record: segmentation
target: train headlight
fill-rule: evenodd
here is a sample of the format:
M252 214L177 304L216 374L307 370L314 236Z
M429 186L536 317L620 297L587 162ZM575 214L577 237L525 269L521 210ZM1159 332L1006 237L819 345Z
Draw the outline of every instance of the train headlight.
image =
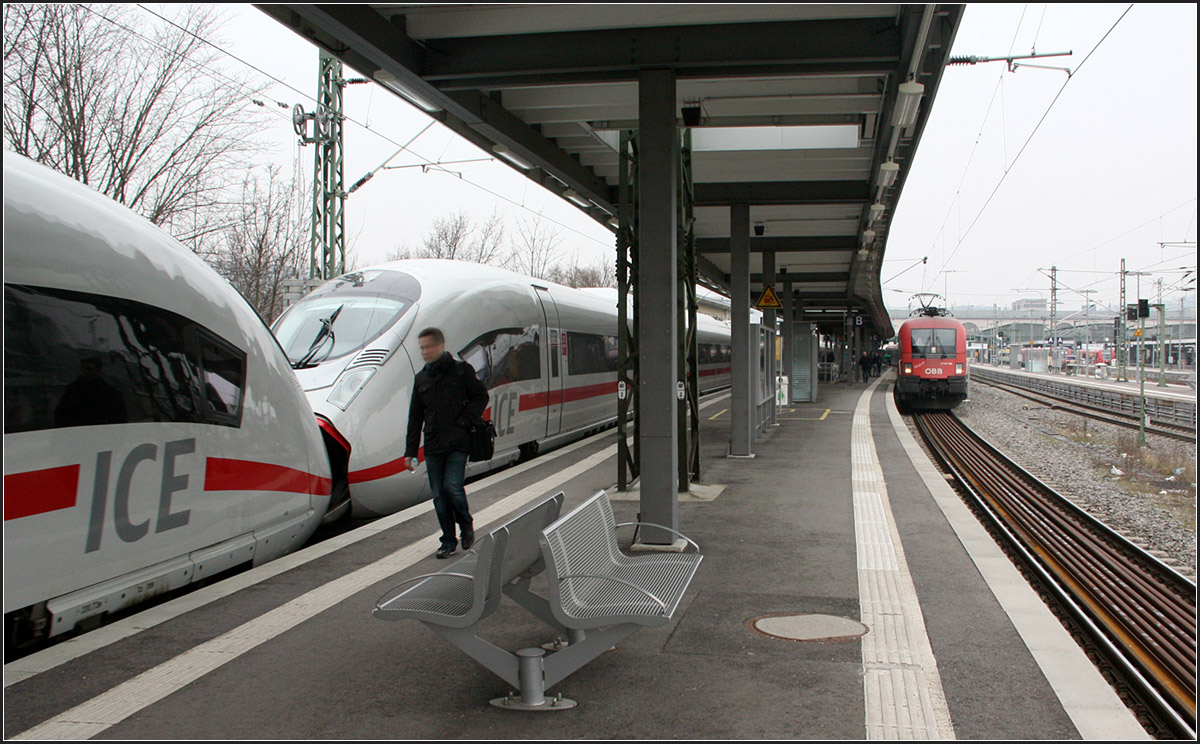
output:
M327 399L332 404L343 410L347 408L362 388L376 372L376 367L364 367L344 372L339 378Z
M913 368L911 363L905 363L903 367L904 374L912 374Z
M955 364L955 371L956 375L962 375L964 372L964 364Z

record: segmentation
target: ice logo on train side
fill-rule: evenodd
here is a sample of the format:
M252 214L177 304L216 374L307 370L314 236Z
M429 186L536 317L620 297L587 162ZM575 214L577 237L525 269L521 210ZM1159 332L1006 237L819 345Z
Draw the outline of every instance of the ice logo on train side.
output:
M134 447L125 457L118 472L113 497L112 522L118 537L126 543L137 542L148 534L151 526L151 517L147 516L144 521L135 523L131 517L129 500L132 480L136 469L143 463L157 462L158 446L153 443L143 443ZM190 508L172 512L174 495L189 488L190 474L176 472L177 458L196 452L196 438L164 442L160 493L155 528L156 534L186 526L190 519ZM85 554L100 550L107 514L107 507L113 450L98 452L97 458L91 512Z

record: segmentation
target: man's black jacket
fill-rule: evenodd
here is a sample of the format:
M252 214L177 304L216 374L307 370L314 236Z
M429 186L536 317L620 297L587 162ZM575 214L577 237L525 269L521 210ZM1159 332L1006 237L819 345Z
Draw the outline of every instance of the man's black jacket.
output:
M468 452L468 432L471 422L481 416L489 401L487 389L477 377L474 369L469 363L455 359L447 351L441 358L425 366L416 376L410 405L405 457L417 457L423 424L426 453L442 454L454 451Z

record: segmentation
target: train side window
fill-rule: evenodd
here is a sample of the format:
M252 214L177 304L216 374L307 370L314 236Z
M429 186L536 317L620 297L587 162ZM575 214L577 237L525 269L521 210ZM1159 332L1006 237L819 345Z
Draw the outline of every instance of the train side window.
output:
M164 309L126 299L65 290L5 284L5 434L81 426L152 422L211 423L238 426L245 378L245 355L206 329L208 373L203 372L206 352L195 344L193 335L199 327L194 321ZM204 374L227 413L210 413L217 408L205 402Z
M569 375L591 374L613 372L618 369L618 337L574 332L567 332L568 356L567 370Z
M206 331L200 330L197 335L201 365L206 417L210 422L239 426L243 407L243 393L245 386L245 354Z
M527 328L508 328L491 331L478 337L460 351L460 358L472 364L481 380L488 389L516 382L541 378L541 349L539 341L539 327L535 325Z
M559 376L559 332L551 329L550 334L549 354L550 360L550 369L551 377L556 378Z

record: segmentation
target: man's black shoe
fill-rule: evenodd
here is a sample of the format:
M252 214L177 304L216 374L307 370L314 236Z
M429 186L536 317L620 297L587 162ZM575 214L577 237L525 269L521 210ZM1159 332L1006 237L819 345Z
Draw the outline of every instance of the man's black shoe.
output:
M473 530L463 533L461 539L461 543L464 550L469 550L473 544L475 536Z
M444 559L449 557L455 552L456 548L453 546L443 546L438 550L436 554L436 558L440 559Z

